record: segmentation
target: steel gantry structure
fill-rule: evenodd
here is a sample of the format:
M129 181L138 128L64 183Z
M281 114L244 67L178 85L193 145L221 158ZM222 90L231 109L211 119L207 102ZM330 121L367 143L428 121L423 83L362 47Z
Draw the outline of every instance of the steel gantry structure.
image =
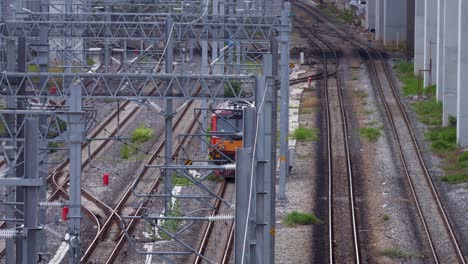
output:
M177 250L142 251L141 246L124 231L129 243L141 253L155 255L168 262L174 261L170 257L182 254L197 254L208 262L213 262L197 252L178 236L191 227L190 221L207 220L205 216L180 218L188 223L178 232L164 229L158 222L175 218L170 214L173 204L172 179L176 173L187 178L203 191L204 195L183 195L185 199L201 200L205 207L213 197L223 200L190 171L233 168L231 165L211 165L207 159L200 159L192 165L174 162L172 158L172 126L177 104L193 100L202 100L202 108L209 109L210 105L221 100L255 100L254 118L257 125L242 133L245 138L255 134L254 140L245 140L244 147L251 159L248 163L245 157L237 163L244 162L255 168L251 171L237 170L237 174L244 173L241 183L249 188L237 187L244 197L251 197L246 201L237 201L236 220L248 227L236 232L243 249L255 240L258 245L246 251L236 249L236 262L249 263L249 259L271 264L274 259L274 218L276 174L276 152L271 147L276 145L276 80L281 82L281 137L280 168L281 198L285 200L284 191L287 149L287 107L282 107L288 99L288 84L289 60L288 35L290 30L289 3L278 1L230 1L210 0L196 1L98 0L52 0L25 1L3 0L1 4L0 35L1 54L0 99L0 157L2 161L0 184L3 194L1 202L4 206L0 236L5 242L5 263L20 263L45 262L50 260L50 249L47 245L47 231L65 242L68 249L69 263L79 263L83 258L81 199L82 144L96 139L89 137L87 132L93 126L95 110L83 105L83 100L129 100L138 104L155 106L165 119L165 159L146 166L159 169L164 175L164 191L158 195L133 192L137 197L144 197L144 205L149 200L163 199L161 208L145 208L140 214L121 215L123 228L127 219L138 219L167 234L169 238L182 246ZM69 160L69 197L56 201L48 201L47 184L51 158L51 146L58 142L68 144L67 148L61 149L64 158ZM52 206L69 208L67 233L54 232L54 221L48 218L46 208ZM199 120L201 134L196 137L203 139L208 135L205 112ZM281 65L278 71L278 41L281 46ZM203 154L209 143L205 140L200 146ZM239 232L248 232L244 237Z

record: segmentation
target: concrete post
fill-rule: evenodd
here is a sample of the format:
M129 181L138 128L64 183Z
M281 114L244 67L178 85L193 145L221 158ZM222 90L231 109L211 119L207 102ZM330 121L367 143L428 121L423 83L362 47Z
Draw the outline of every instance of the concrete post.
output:
M443 55L444 53L444 33L445 11L445 0L438 0L437 3L437 45L436 43L437 51L437 63L436 84L437 88L436 95L438 101L443 101L443 93L444 71L445 59Z
M37 242L38 200L38 186L28 186L24 188L25 195L24 214L24 221L23 234L27 236L23 241L23 263L37 263ZM25 125L25 179L37 179L39 170L38 163L38 120L35 118L27 118Z
M449 125L449 116L455 116L457 111L457 87L458 55L458 10L459 6L458 2L454 0L450 1L446 0L445 3L445 12L444 35L444 67L443 100L443 126Z
M402 47L406 44L407 28L407 5L406 0L384 0L384 24L383 28L384 32L383 37L383 41L384 45L398 48Z
M425 43L424 34L424 30L425 4L425 0L415 0L415 35L414 58L414 75L417 76L420 74L420 70L424 70L424 41Z
M459 27L458 34L459 38L458 47L460 47L458 52L458 86L457 109L457 143L462 147L468 147L468 107L465 105L468 101L468 50L462 47L468 47L468 2L465 0L459 0L458 17L459 15Z
M167 166L172 165L172 133L173 107L173 103L171 97L171 88L168 92L168 96L166 100L165 119L165 134L166 138L165 143L165 165ZM165 69L165 73L173 73L173 45L172 26L173 22L172 18L167 18L166 23L166 46ZM165 203L165 216L167 216L171 209L172 183L172 171L165 168L164 173Z
M424 71L424 87L428 87L436 82L436 71L437 55L437 50L435 45L437 41L437 0L425 0L426 2L425 6L424 35L424 69L427 71Z
M376 21L376 0L369 0L367 1L366 14L366 25L367 29L371 30L374 29L375 31Z
M81 147L84 135L84 126L81 118L82 104L81 97L82 95L81 86L77 85L72 85L69 87L70 91L70 108L71 114L68 126L70 133L69 150L70 148L70 176L69 201L70 205L69 218L69 230L70 238L69 263L79 263L81 256L81 239L80 235L81 231L81 216L80 212L81 202L81 166L82 162Z
M288 155L288 145L289 123L289 43L290 21L289 14L290 16L290 2L285 2L281 17L282 21L280 33L281 52L280 71L280 94L281 98L280 121L280 153L279 158L280 162L279 173L279 183L280 187L279 198L281 200L286 200L285 185L286 187L286 177L288 173L287 159Z

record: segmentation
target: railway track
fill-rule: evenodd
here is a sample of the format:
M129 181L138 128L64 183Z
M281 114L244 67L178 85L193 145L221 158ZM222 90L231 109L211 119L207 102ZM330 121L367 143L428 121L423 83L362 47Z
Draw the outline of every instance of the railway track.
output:
M126 127L131 121L142 109L130 101L125 101L94 129L88 137L93 138L106 138L106 140L88 141L82 145L82 156L84 160L81 166L82 169L88 165L91 161L102 153L110 144L112 140L120 130ZM54 188L48 195L48 202L53 201L61 197L65 199L69 199L67 188L69 180L69 174L64 172L69 171L69 160L67 159L55 167L52 173L48 174L47 180ZM81 210L96 224L98 234L101 230L100 216L112 212L112 208L98 198L94 195L82 188L81 193L83 198ZM6 251L4 248L0 253L0 258L5 255ZM89 80L86 85L90 85L93 81ZM115 71L122 71L119 66ZM4 164L5 160L1 160L0 165ZM5 223L1 223L0 227L4 227ZM157 90L153 87L151 93Z
M318 47L321 53L325 73L322 77L324 90L327 145L328 169L328 263L344 263L352 261L355 263L361 263L361 257L358 234L358 227L355 209L353 174L351 156L349 148L348 125L343 99L342 85L339 74L328 75L329 65L333 65L334 72L338 74L340 63L336 48L323 38L319 36L309 37L311 32L307 32L305 24L296 19L297 28L310 43ZM328 55L332 56L329 60Z
M397 146L399 159L403 167L403 172L410 188L412 197L422 224L432 257L435 263L467 263L466 258L462 252L461 247L446 213L422 155L422 152L407 113L399 96L398 90L382 53L375 48L355 38L347 32L335 25L335 23L315 9L302 2L295 2L296 5L309 14L323 21L333 31L332 36L339 37L359 50L362 57L369 60L370 72L385 112Z
M148 165L154 164L154 162L161 154L164 150L165 138L154 148L150 157L141 168L133 181L128 187L116 205L111 211L111 215L108 217L101 230L93 240L85 252L81 260L83 262L93 259L92 255L98 252L96 249L100 241L104 240L109 233L112 226L118 234L116 238L114 238L111 247L107 244L108 249L104 249L109 253L104 263L113 263L119 255L120 251L126 242L126 236L120 230L119 222L123 221L120 215L124 209L129 209L125 206L133 201L130 199L134 189L138 187L139 184L145 185L147 182L141 183L143 178L144 177L148 177L149 171ZM192 100L177 116L173 124L173 130L180 129L180 126L187 125L186 129L181 133L187 134L194 130L197 124L196 120L199 116L195 116L190 120L186 120L187 114L193 112L194 104ZM153 194L159 186L162 180L160 175L151 175L154 179L149 188L145 188L148 195ZM140 216L149 201L142 203L135 209L127 213L133 216ZM138 221L136 219L132 219L126 224L126 228L125 232L129 233L133 231ZM174 148L173 152L173 156L176 156L181 150L185 143L185 139L179 142ZM98 254L102 254L101 250Z
M210 263L226 264L230 262L231 255L233 247L235 226L234 221L225 222L221 221L222 222L208 222L205 226L200 244L197 250L197 255L192 262L194 264L206 263L201 256L205 256L214 261ZM234 189L234 184L231 182L225 181L220 184L218 195L224 199L232 196ZM217 199L214 205L214 209L211 215L212 217L218 215L223 214L226 209L221 200ZM216 233L217 240L213 242L213 233Z

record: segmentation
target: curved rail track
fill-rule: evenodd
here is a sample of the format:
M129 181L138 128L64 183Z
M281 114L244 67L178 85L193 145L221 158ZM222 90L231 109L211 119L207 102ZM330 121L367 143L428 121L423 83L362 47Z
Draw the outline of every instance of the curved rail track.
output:
M143 167L138 173L131 185L127 189L122 197L117 204L115 208L112 209L112 213L106 221L101 232L97 235L88 248L82 258L82 262L90 258L91 253L95 250L98 243L106 234L108 229L116 219L120 224L121 218L119 214L131 196L132 192L134 188L148 172L149 168L147 165L151 165L160 155L164 148L165 139L163 139L156 147L154 151ZM117 241L105 263L114 263L126 241L126 237L123 232L120 232L116 241ZM194 101L191 101L177 117L173 124L173 130L178 129L178 127L184 124L182 121L184 116L191 111L189 111ZM161 179L158 175L151 185L147 190L147 194L151 194L155 192L161 183ZM196 115L189 123L183 134L187 134L194 130L197 124L196 120L200 116ZM138 219L131 219L128 224L127 223L125 232L131 232L136 226ZM181 150L186 141L186 137L178 143L173 152L173 156L176 156ZM148 201L140 204L136 210L131 214L134 216L142 215L141 214Z
M400 98L399 93L385 59L382 53L377 49L355 38L350 34L337 26L328 18L313 8L301 2L295 2L302 10L326 23L333 32L332 36L345 40L360 51L361 56L368 59L372 78L375 82L378 93L385 110L397 147L400 160L403 166L404 172L425 233L430 250L435 263L467 263L451 224L446 213L422 155L422 152L407 113ZM410 157L417 157L417 162L409 162Z

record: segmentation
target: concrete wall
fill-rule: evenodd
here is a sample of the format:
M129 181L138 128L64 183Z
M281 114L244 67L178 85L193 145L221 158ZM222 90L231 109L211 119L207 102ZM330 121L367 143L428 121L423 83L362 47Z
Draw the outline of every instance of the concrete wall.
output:
M407 3L407 51L410 56L414 56L415 38L415 15L414 17L415 11L415 0L408 0Z
M457 142L463 147L468 147L468 109L467 105L468 99L468 48L459 48L458 53L458 72L457 90L458 94L457 103ZM464 0L459 0L458 15L459 20L458 21L459 30L458 35L458 47L468 47L468 1Z
M436 83L437 49L436 45L437 41L437 0L425 0L426 2L425 6L424 27L424 67L426 71L424 73L424 87L428 87L428 86Z
M444 63L443 68L444 72L443 91L443 125L446 126L448 125L449 116L456 116L457 104L457 82L458 78L457 74L458 70L458 13L459 3L455 0L447 0L445 4L444 33L444 41L443 39L444 47Z
M376 39L379 40L383 40L384 28L384 1L386 0L376 0L376 6L375 4L376 9L376 13L375 11L376 17L376 29L375 27Z
M371 30L374 29L375 31L376 21L376 0L369 0L367 1L366 12L366 24L367 29Z
M407 0L384 0L384 14L383 41L384 45L388 46L397 47L403 47L406 45L407 27Z
M424 70L424 28L425 0L415 0L415 35L414 58L414 75L417 76L420 74L420 70Z
M443 101L443 92L444 72L443 67L445 62L443 54L444 54L444 44L443 46L444 34L445 0L438 0L437 7L437 42L436 46L437 50L437 56L436 79L436 84L437 88L436 95L438 101Z

